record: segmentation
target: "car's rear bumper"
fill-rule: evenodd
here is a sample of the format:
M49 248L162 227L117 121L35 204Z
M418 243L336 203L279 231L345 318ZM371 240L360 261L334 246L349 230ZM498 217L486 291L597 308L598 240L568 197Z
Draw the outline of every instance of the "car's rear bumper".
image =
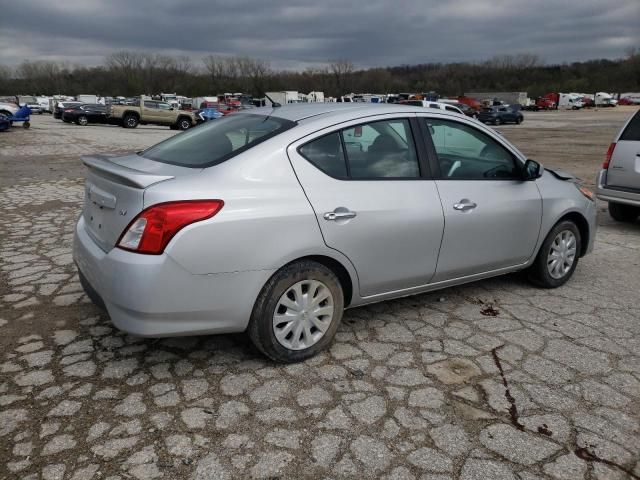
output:
M246 329L254 303L261 289L273 272L263 270L257 271L222 273L207 275L194 275L186 270L168 255L142 255L115 248L107 253L102 250L88 234L81 216L76 227L74 241L73 256L88 293L96 303L104 305L116 327L132 334L151 337L240 332Z
M618 203L640 207L640 193L636 192L631 189L627 190L620 188L613 188L606 185L607 170L602 169L598 174L596 181L596 194L598 199Z

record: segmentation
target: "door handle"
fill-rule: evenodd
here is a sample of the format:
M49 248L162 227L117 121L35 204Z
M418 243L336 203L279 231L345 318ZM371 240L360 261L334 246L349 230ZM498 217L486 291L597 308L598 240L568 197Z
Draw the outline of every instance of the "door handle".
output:
M473 202L469 202L471 201L464 199L457 203L453 205L454 210L462 211L466 211L471 210L477 207L477 204Z
M350 219L356 217L356 212L345 210L347 211L340 211L326 212L323 216L325 220L332 221L340 220L345 219Z

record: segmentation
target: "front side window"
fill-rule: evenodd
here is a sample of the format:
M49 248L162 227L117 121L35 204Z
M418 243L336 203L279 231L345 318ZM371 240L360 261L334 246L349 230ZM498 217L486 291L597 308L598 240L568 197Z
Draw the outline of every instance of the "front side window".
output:
M141 156L160 162L192 168L202 168L216 165L258 144L295 126L295 122L277 117L252 114L238 114L218 119L214 122L207 122L197 128L191 129L170 138L142 152Z
M414 141L409 122L405 119L394 119L392 120L378 121L347 128L319 138L300 147L300 154L325 173L336 178L345 179L381 179L420 178L420 170Z
M427 124L436 152L440 169L440 174L443 179L465 179L469 180L488 179L515 179L520 178L520 171L513 156L508 150L486 134L468 125L452 121L428 118L424 120Z

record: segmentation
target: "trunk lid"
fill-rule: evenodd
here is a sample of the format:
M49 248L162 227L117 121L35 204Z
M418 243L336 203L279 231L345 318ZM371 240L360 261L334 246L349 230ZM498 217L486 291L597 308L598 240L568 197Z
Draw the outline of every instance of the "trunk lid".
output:
M88 169L85 185L84 205L82 214L89 234L102 250L108 252L113 248L123 231L132 220L144 207L144 195L145 189L157 183L170 180L181 174L193 174L195 170L152 161L134 154L122 157L111 157L100 155L82 157L82 161Z

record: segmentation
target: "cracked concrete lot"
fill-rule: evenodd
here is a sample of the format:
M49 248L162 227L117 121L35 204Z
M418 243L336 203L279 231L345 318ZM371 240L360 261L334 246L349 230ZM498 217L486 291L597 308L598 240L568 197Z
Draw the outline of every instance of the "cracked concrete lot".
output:
M93 306L83 294L71 257L72 234L83 194L79 154L141 149L174 133L165 128L142 127L133 131L109 126L77 127L43 116L34 116L30 132L17 129L0 135L0 479L314 479L371 478L435 480L640 479L640 225L615 224L599 204L599 226L594 253L581 260L572 281L558 290L536 290L517 274L347 311L331 350L303 363L287 366L272 364L254 350L244 335L156 339L138 339L115 330L105 313ZM528 113L523 125L499 128L522 150L543 163L573 170L591 184L612 136L633 110L620 108L595 112Z

